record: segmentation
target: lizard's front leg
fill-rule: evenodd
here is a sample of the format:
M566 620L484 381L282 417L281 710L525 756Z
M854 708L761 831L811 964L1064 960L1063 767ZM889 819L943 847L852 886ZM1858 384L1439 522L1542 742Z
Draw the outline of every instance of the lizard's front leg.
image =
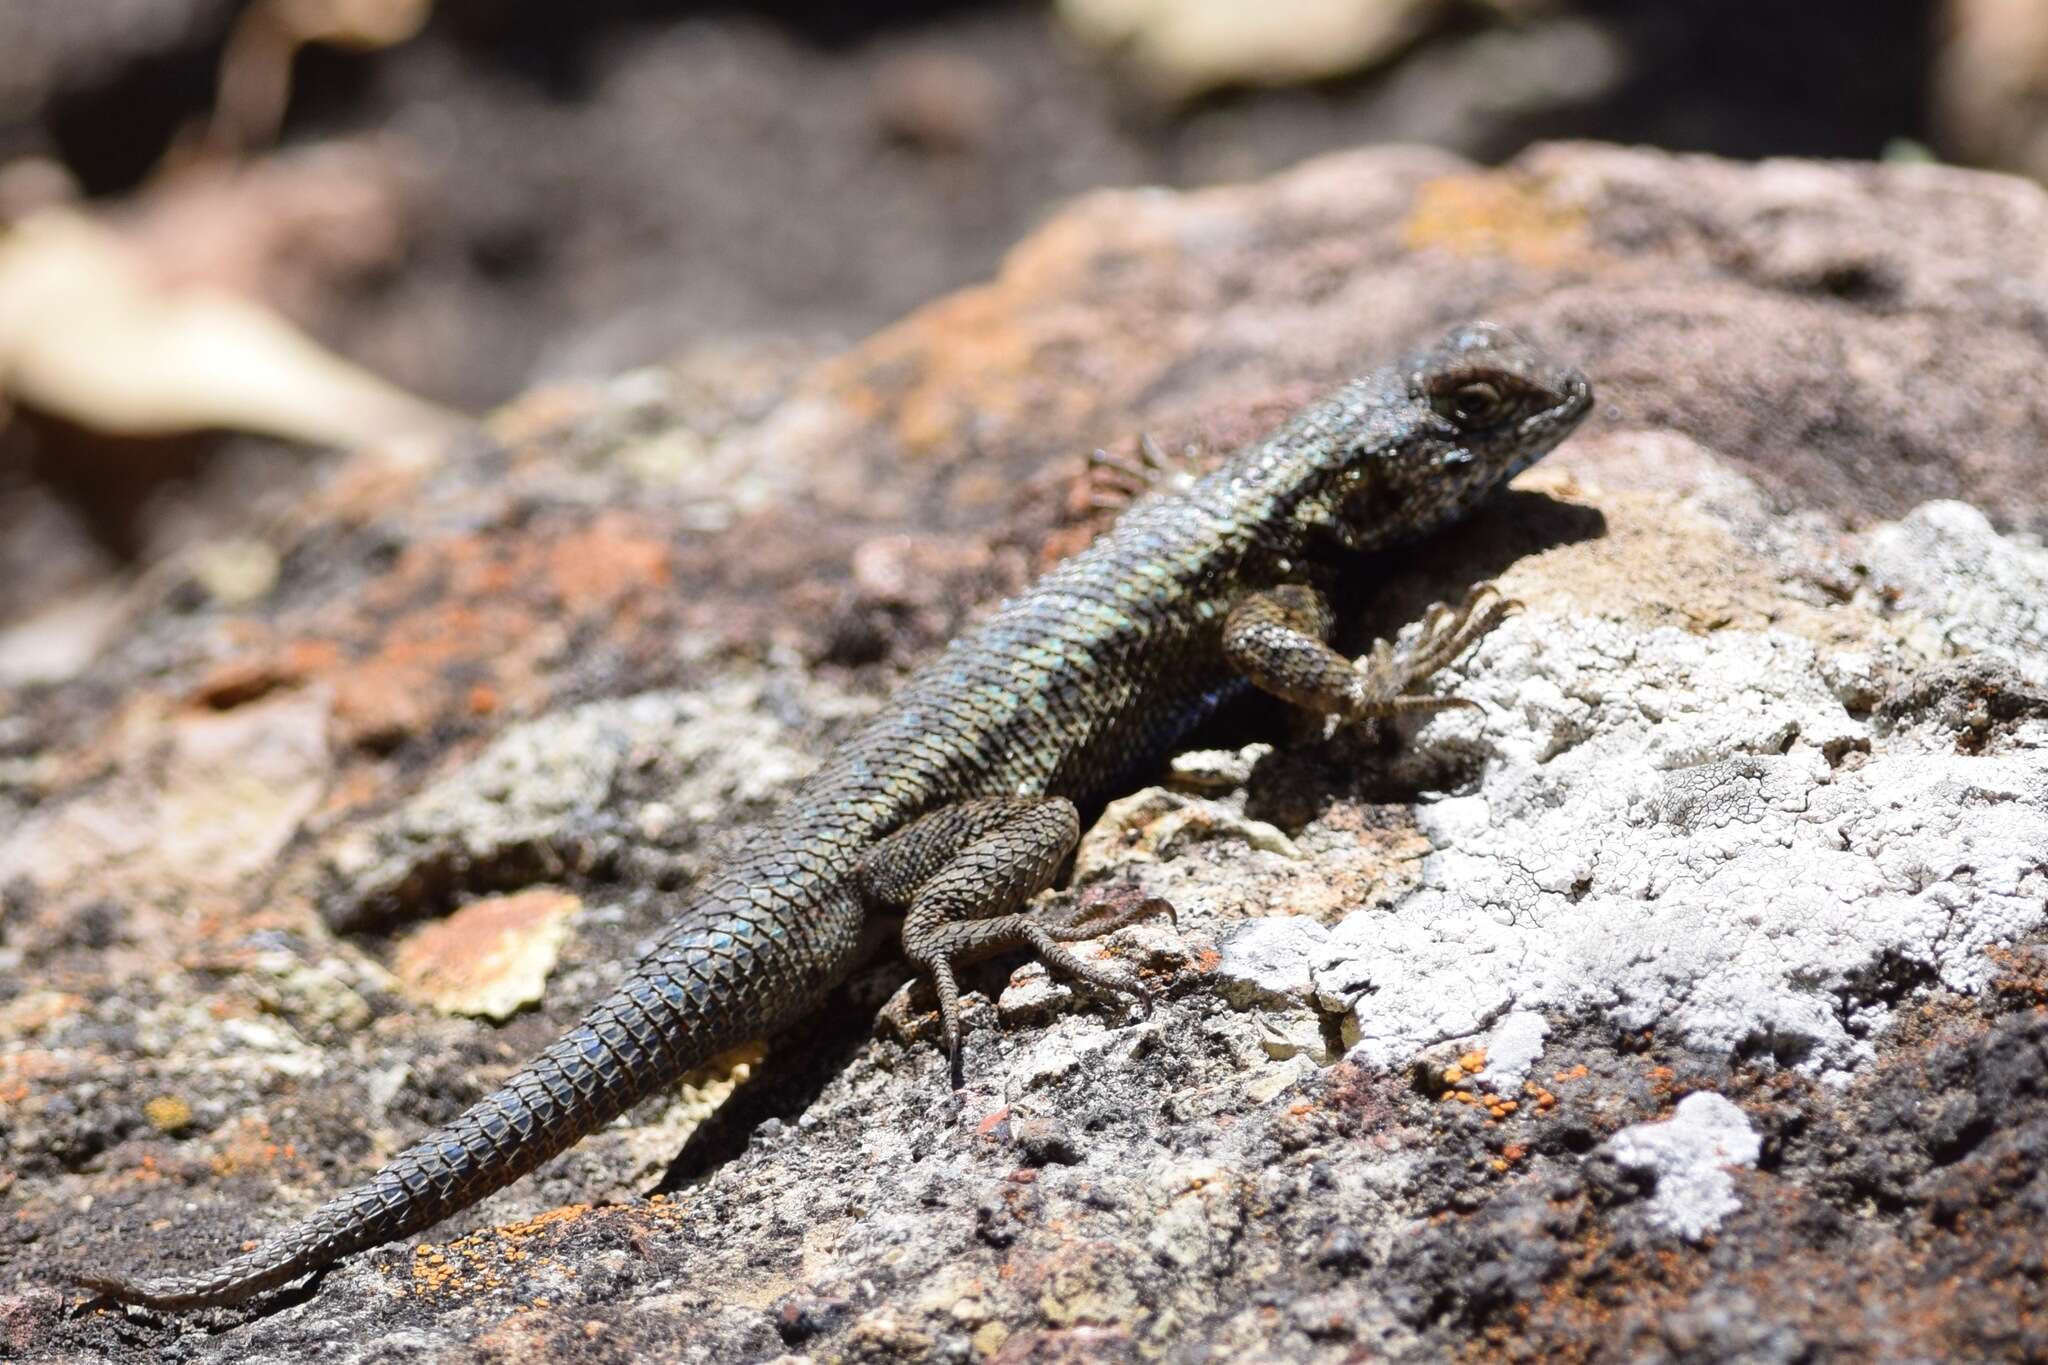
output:
M1378 639L1369 654L1353 662L1326 643L1334 618L1326 600L1313 588L1292 584L1249 595L1232 608L1224 623L1222 646L1231 665L1262 690L1314 712L1336 716L1345 721L1477 706L1467 699L1414 694L1411 690L1472 646L1520 606L1490 582L1475 585L1457 607L1438 602L1427 610L1419 638L1399 649Z
M1062 943L1098 936L1163 908L1164 902L1146 901L1112 913L1058 921L1020 912L1017 907L1051 884L1080 836L1076 808L1064 798L988 798L960 802L927 814L876 844L863 858L856 873L861 893L872 904L907 911L901 938L910 961L932 980L939 1002L949 1062L956 1085L960 1082L958 990L954 967L1011 949L1030 946L1049 967L1100 986L1145 996L1144 988L1130 975L1078 957Z

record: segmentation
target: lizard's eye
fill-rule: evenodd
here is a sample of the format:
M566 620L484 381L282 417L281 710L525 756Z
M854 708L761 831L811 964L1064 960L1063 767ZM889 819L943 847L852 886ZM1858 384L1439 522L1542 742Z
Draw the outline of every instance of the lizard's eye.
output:
M1484 427L1493 424L1506 414L1508 402L1500 386L1491 380L1471 379L1431 395L1432 407L1462 428Z

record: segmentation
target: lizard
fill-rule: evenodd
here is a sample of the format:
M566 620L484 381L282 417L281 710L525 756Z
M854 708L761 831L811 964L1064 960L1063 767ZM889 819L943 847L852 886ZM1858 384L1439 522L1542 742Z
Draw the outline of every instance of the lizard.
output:
M1589 381L1505 328L1470 322L1420 353L1347 382L1191 483L1138 495L1103 534L964 632L908 678L726 861L707 872L640 963L563 1037L487 1096L294 1225L210 1271L146 1280L95 1272L76 1276L85 1287L113 1300L171 1311L238 1304L362 1250L421 1231L507 1185L719 1052L798 1022L855 968L869 919L900 912L903 955L934 989L953 1082L961 1084L958 964L1023 947L1070 977L1150 1000L1137 978L1066 948L1161 908L1155 900L1053 918L1023 908L1056 880L1079 838L1078 809L1162 762L1194 724L1248 686L1340 723L1473 704L1415 689L1519 606L1483 583L1456 606L1434 605L1410 643L1351 660L1329 644L1345 560L1414 539L1455 521L1570 434L1592 405Z

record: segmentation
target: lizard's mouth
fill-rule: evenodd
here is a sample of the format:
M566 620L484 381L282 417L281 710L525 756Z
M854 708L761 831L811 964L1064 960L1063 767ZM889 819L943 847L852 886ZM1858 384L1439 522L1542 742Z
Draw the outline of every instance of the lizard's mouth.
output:
M1577 426L1592 407L1593 395L1590 382L1576 370L1560 374L1556 387L1557 401L1537 408L1516 424L1515 433L1518 443L1527 444L1539 454L1548 449ZM1545 433L1551 433L1548 443L1544 443Z
M1572 433L1592 408L1594 397L1591 383L1576 370L1568 370L1557 377L1558 400L1535 410L1515 424L1512 430L1512 444L1517 453L1503 468L1497 482L1505 483L1535 463Z
M1564 397L1560 403L1536 415L1523 424L1526 430L1532 423L1544 421L1555 423L1560 429L1560 436L1575 427L1589 412L1593 403L1592 386L1586 377L1576 371L1569 371L1564 377Z

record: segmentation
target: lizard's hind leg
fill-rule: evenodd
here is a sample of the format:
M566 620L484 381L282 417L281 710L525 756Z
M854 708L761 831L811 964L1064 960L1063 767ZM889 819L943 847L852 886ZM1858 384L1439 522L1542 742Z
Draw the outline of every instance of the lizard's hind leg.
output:
M955 1082L959 1081L960 1020L954 967L1012 949L1027 946L1054 969L1103 987L1145 996L1143 986L1129 974L1082 958L1061 945L1067 941L1096 936L1158 909L1159 902L1146 902L1105 915L1091 913L1056 922L1018 911L1021 905L1051 884L1079 837L1075 806L1061 798L991 798L960 802L932 812L878 843L860 862L861 892L873 903L906 910L902 939L907 956L935 984L946 1046Z

